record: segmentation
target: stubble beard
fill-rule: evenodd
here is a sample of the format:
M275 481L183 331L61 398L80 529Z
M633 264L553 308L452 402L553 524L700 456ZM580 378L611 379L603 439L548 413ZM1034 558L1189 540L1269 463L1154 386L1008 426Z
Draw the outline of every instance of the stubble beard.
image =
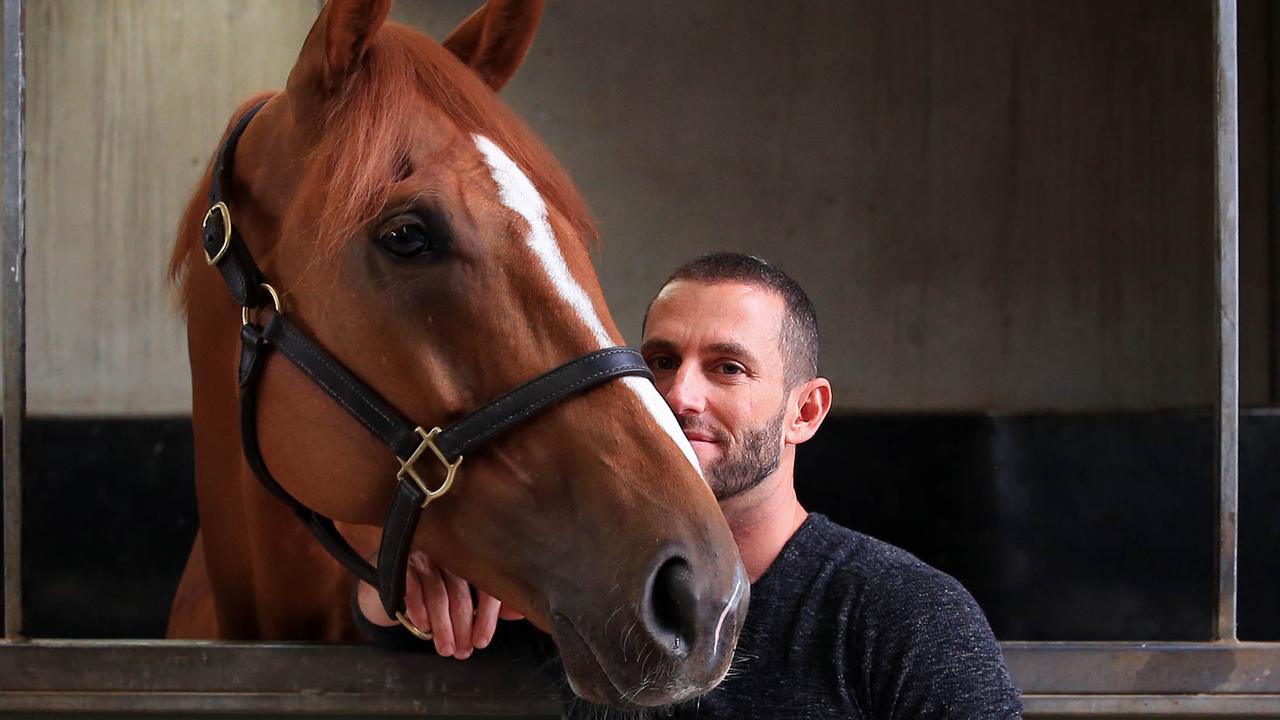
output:
M693 418L677 417L683 429L695 427L705 432L710 431L724 448L723 456L703 470L716 499L721 502L752 489L760 484L778 469L781 457L781 437L785 408L785 403L775 416L761 426L745 431L740 442L729 442L729 435L719 428L708 428Z

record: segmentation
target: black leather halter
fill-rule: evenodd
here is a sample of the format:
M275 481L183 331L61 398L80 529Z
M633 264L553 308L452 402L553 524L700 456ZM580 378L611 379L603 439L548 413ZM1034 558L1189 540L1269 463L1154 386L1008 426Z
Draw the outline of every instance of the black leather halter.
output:
M242 306L242 350L238 369L242 444L247 461L265 489L292 509L334 558L362 580L377 587L384 610L420 637L430 638L404 617L405 571L411 543L422 509L449 490L465 453L546 407L623 375L653 378L641 355L631 348L613 347L593 352L564 364L507 393L442 429L434 426L429 432L406 418L281 313L279 297L266 280L233 223L227 201L230 196L235 149L241 134L266 101L248 111L238 122L219 151L213 171L209 210L204 218L202 240L207 263L219 269L235 301ZM376 567L361 557L337 531L332 520L307 507L283 488L270 473L260 451L256 422L258 384L263 366L275 348L393 451L400 464L394 497L384 525ZM427 454L443 465L444 479L433 490L415 466ZM260 324L251 320L251 309L266 320Z

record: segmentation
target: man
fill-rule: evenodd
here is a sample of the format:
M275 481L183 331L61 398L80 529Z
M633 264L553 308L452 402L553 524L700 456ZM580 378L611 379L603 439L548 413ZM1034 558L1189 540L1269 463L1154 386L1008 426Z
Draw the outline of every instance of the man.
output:
M677 717L724 718L1020 718L1021 705L984 615L962 585L897 548L839 526L800 505L794 487L795 448L815 435L832 404L831 384L817 374L818 336L814 307L801 288L788 276L759 258L730 253L703 256L677 269L657 294L646 314L641 348L661 391L688 437L734 535L752 585L751 603L739 643L737 668L718 688L674 712ZM481 598L483 618L470 625L454 619L451 638L474 637L487 643L497 602ZM442 586L430 608L430 618L449 618L447 594L465 604L461 593L447 593L446 585L466 586L446 573L427 573L420 582ZM373 618L377 599L368 591L361 604Z

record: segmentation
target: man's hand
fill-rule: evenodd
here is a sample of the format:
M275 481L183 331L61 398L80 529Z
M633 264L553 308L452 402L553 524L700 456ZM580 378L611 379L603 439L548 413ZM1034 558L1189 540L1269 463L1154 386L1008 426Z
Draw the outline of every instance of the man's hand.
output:
M522 616L512 611L503 611L500 601L477 589L474 604L470 584L432 561L425 554L415 550L411 552L406 573L406 615L419 629L431 633L438 654L462 660L470 657L473 651L489 646L495 631L498 618L518 619ZM382 607L377 589L360 581L357 593L360 612L372 623L387 626L399 624L397 620L388 616Z

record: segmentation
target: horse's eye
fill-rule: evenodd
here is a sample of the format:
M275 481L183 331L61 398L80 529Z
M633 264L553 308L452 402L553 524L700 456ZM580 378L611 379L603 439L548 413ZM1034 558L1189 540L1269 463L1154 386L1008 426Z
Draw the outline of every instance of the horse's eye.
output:
M399 227L380 236L377 242L382 250L395 257L405 259L417 258L430 255L438 250L443 243L425 228L417 224L410 223Z

